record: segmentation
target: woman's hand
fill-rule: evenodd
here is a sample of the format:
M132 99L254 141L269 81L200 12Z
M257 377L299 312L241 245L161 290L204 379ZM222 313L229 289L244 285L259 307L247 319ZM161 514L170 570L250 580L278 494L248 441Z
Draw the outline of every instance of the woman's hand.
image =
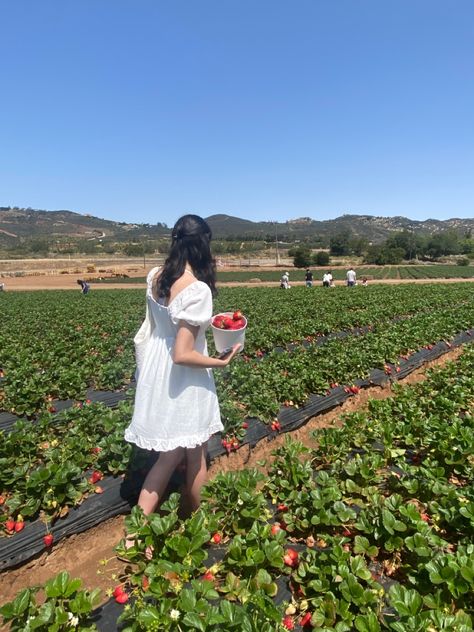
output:
M231 349L228 354L227 354L222 358L220 358L223 364L222 365L223 367L227 366L239 351L240 350L242 346L240 343L235 343L231 348Z

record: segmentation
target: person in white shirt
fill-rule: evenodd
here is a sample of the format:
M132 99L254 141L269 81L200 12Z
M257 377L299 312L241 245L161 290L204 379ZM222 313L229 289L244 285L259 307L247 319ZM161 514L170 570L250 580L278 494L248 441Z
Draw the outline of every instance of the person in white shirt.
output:
M290 273L286 272L282 275L280 282L280 288L284 289L288 289L290 288L289 281L289 274Z
M346 275L347 281L347 285L348 287L352 287L356 285L356 273L352 267L347 271Z
M330 287L331 285L332 279L332 275L330 272L326 272L323 276L323 287Z

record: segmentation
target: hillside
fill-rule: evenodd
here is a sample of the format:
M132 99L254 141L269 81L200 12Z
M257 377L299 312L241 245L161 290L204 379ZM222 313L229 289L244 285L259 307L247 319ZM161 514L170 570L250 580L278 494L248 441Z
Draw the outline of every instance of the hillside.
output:
M474 230L474 219L459 219L414 221L404 217L393 217L389 218L366 215L343 215L335 219L319 221L306 217L277 223L269 222L255 222L225 214L215 214L206 218L212 229L215 239L265 239L273 241L277 235L279 240L292 241L308 238L317 238L323 243L328 243L330 236L343 232L347 232L354 236L362 236L374 243L382 242L391 233L405 229L420 233L431 234L452 228L461 234ZM161 238L169 236L170 230L165 224L158 222L154 224L137 224L117 222L66 210L54 211L0 207L0 246L10 250L21 246L25 240L38 239L49 241L69 239L92 241L97 240L130 242Z
M331 236L343 232L348 232L354 236L364 237L375 243L379 243L385 240L391 233L406 230L427 234L432 234L446 230L453 229L462 234L474 229L474 219L458 219L417 221L402 217L381 217L366 215L354 215L346 214L335 219L319 221L306 217L290 220L284 223L254 222L227 215L219 214L206 218L212 229L214 236L218 238L231 237L266 237L274 240L276 233L278 238L291 241L308 237L318 237L327 242Z

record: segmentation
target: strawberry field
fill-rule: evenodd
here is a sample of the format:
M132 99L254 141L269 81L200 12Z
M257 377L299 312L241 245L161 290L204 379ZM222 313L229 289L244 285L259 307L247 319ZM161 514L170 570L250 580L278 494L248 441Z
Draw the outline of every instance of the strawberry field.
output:
M252 469L218 476L208 485L204 507L185 522L177 520L178 498L172 495L159 513L146 520L136 509L128 519L130 532L136 536L136 547L128 552L133 570L118 591L129 604L123 615L126 630L277 630L292 629L337 630L471 630L474 580L473 401L474 352L469 344L459 360L434 373L421 385L399 389L393 399L371 403L367 412L346 416L343 427L319 431L315 451L289 440L263 474ZM2 433L0 489L1 550L13 550L16 539L34 554L52 546L71 514L107 492L117 476L143 469L147 455L137 455L121 438L131 416L134 364L132 338L144 314L143 291L125 290L80 295L63 291L0 295L3 320L0 325L0 420L20 419ZM410 362L419 350L446 352L454 345L470 340L474 309L472 289L467 284L322 289L232 288L220 290L214 312L240 309L249 321L244 353L224 372L215 372L226 434L214 444L214 454L236 450L242 443L278 433L293 414L303 424L313 404L339 403L376 379L393 380L411 370ZM68 629L68 612L79 621L77 629L94 629L90 614L97 599L64 575L50 591L47 607L36 604L34 591L23 592L1 611L14 630L24 630L28 619L38 622L30 629ZM116 391L118 405L113 408L94 400L96 391ZM143 553L148 545L161 554L149 563Z
M363 266L357 267L357 273L359 280L366 276L370 279L468 279L474 277L474 269L472 265L464 266L446 264L407 265ZM256 278L264 282L279 282L283 270L268 270L263 268L251 270L218 270L217 276L219 282L246 282ZM102 278L91 279L93 283L121 283L125 284L141 282L146 283L146 277ZM333 278L337 281L346 281L346 269L342 266L335 266L332 270ZM290 265L290 278L294 281L304 281L304 270L293 269ZM316 269L314 273L315 284L321 284L325 269Z

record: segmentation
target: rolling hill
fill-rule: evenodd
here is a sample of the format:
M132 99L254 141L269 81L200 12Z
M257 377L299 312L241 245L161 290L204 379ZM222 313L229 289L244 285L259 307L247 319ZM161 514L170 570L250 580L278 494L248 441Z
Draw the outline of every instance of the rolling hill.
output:
M225 214L215 214L206 218L212 229L214 237L220 239L263 239L274 240L277 235L279 240L294 241L309 238L318 238L323 242L328 243L330 236L343 232L347 232L354 236L364 237L374 243L383 242L391 233L405 229L421 233L431 234L452 228L461 234L474 230L474 219L459 219L415 221L404 217L380 217L368 215L354 215L346 214L335 219L319 221L306 217L276 223L268 222L256 222ZM156 239L170 236L170 229L164 223L148 224L138 224L117 222L66 210L54 211L0 207L0 247L11 249L29 239L37 238L49 241L67 238L78 240L140 241L146 239Z

